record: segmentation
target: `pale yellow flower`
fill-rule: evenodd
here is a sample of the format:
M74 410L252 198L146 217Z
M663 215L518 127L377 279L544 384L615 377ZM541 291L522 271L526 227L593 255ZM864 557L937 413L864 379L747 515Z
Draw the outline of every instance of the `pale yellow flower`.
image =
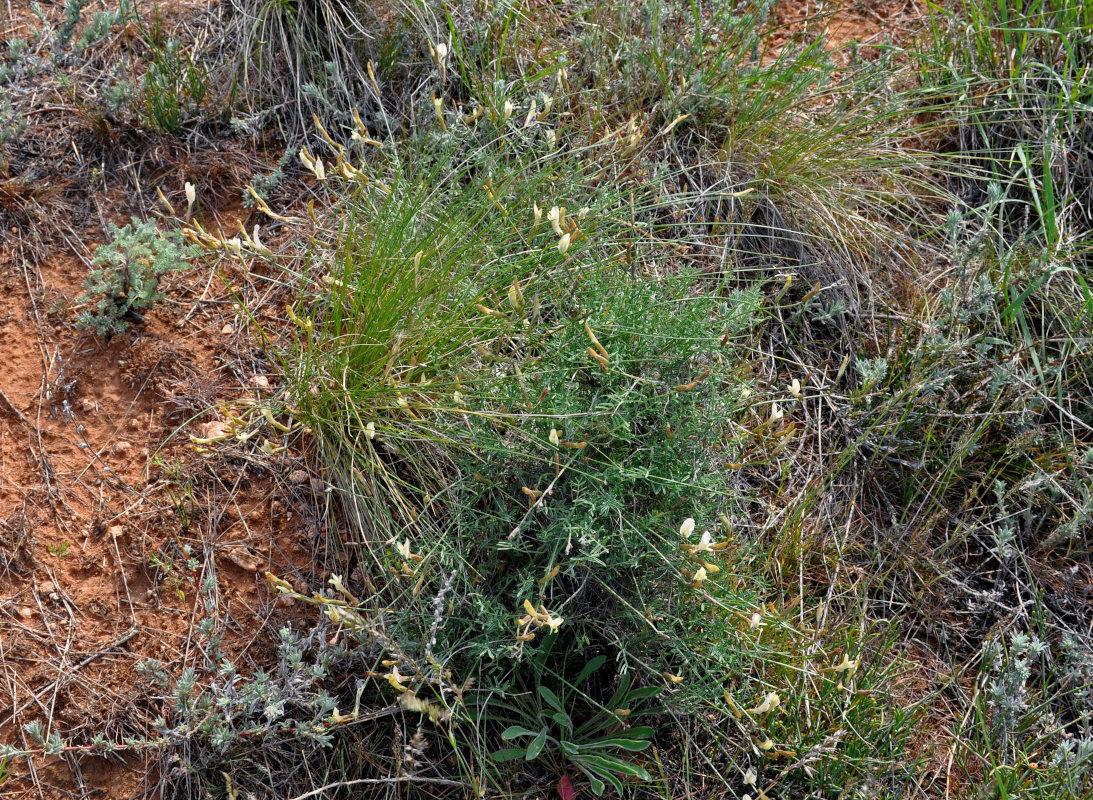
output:
M713 552L716 545L717 544L713 542L711 533L707 530L702 532L702 534L698 543L691 547L691 552L695 554L703 552Z
M770 692L765 697L762 703L755 707L747 710L749 714L765 714L777 708L781 703L779 695L775 692Z
M564 208L554 205L548 211L547 216L553 230L560 237L563 233L562 224L564 221Z

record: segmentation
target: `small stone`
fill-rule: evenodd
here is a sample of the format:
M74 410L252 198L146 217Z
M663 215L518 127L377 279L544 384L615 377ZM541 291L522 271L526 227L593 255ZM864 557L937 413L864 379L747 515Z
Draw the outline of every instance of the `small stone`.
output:
M34 616L32 609L26 606L22 606L19 610L19 615L25 620L30 620Z
M116 525L110 526L107 530L107 534L113 539L117 539L125 534L125 529L123 525Z
M229 324L224 326L221 330L221 334L226 335L224 336L230 335L235 331L232 325Z
M132 446L129 442L122 440L115 442L113 450L117 453L124 453L131 449Z
M254 376L253 380L254 384L257 388L264 389L270 388L270 382L267 376L259 374Z
M209 422L199 426L204 438L209 439L219 439L224 438L230 435L230 426L228 422L218 420Z
M301 470L295 470L289 473L288 478L289 482L295 484L302 484L307 483L310 479L309 473L305 470L299 469Z

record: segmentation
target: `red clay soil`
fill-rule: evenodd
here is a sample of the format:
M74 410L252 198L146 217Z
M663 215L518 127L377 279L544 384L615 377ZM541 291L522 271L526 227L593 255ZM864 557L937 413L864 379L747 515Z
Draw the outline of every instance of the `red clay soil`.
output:
M779 27L794 34L816 35L823 34L831 49L840 53L840 57L846 58L852 46L857 48L860 57L868 59L876 55L878 46L888 43L897 43L916 31L930 11L923 0L856 0L832 3L813 0L790 0L778 4L774 11L775 19Z
M0 269L0 702L0 742L35 750L22 726L36 720L74 747L86 747L98 732L115 741L152 734L151 722L160 712L134 667L150 657L177 669L194 661L197 586L213 576L217 619L229 650L242 660L263 655L249 652L273 608L261 574L268 569L283 575L310 563L312 530L268 476L279 464L253 465L194 452L188 434L206 430L198 423L179 433L178 428L208 405L234 398L255 404L272 383L271 375L241 375L239 352L250 347L223 318L229 295L217 280L193 275L171 290L180 301L152 311L144 328L110 339L74 331L70 309L88 267L71 254L56 254L37 267L6 262ZM3 798L134 797L147 775L147 759L139 754L105 759L76 750L63 755L12 760L12 775L0 789ZM196 571L187 570L181 548L189 546L199 562ZM187 529L176 510L179 497L193 524ZM200 418L214 423L221 413L213 409Z

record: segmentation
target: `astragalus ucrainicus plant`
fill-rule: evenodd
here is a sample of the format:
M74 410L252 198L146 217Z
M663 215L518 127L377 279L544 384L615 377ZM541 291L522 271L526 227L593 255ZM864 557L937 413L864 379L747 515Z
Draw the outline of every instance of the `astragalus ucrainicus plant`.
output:
M306 219L285 217L256 198L264 214L307 230L311 248L288 275L299 287L278 352L290 388L286 406L313 434L340 521L328 538L330 581L311 596L270 575L272 589L318 608L341 630L339 646L381 654L356 693L354 704L396 703L452 762L448 775L483 793L586 780L596 793L628 785L675 793L690 780L727 787L740 784L735 765L749 763L766 776L764 764L800 751L821 762L826 740L845 736L843 717L875 719L884 705L854 692L872 682L883 665L859 659L862 635L827 631L766 603L755 542L740 535L744 510L753 499L736 474L746 454L776 454L794 440L801 388L754 391L749 377L752 339L764 315L762 292L725 263L715 271L662 223L667 177L652 182L633 160L648 142L670 134L625 126L593 141L564 136L566 79L560 69L522 90L491 83L491 96L461 103L435 94L406 141L358 121L341 139L324 129L299 158L329 202ZM192 235L214 249L277 261L255 236L224 241L195 227ZM891 746L878 759L894 759L906 720L898 715L881 725ZM858 781L863 773L856 761L821 773ZM433 45L439 71L447 51Z

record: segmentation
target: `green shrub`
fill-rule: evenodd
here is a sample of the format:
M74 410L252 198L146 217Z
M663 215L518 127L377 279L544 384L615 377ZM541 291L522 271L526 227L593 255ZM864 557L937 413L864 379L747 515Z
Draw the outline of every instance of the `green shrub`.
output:
M184 52L180 42L172 39L160 46L154 46L148 66L141 83L142 111L144 120L152 129L163 133L176 134L188 120L200 111L211 94L209 68L201 59L200 55Z
M140 313L150 308L165 295L158 291L160 278L168 272L183 270L187 267L186 259L198 254L197 248L182 244L181 236L175 231L161 233L153 222L133 219L130 224L120 228L110 223L109 230L111 241L96 248L93 262L99 267L92 270L83 285L84 292L76 301L82 303L95 302L93 310L84 311L77 318L77 328L105 335L124 332L132 322L141 320Z

